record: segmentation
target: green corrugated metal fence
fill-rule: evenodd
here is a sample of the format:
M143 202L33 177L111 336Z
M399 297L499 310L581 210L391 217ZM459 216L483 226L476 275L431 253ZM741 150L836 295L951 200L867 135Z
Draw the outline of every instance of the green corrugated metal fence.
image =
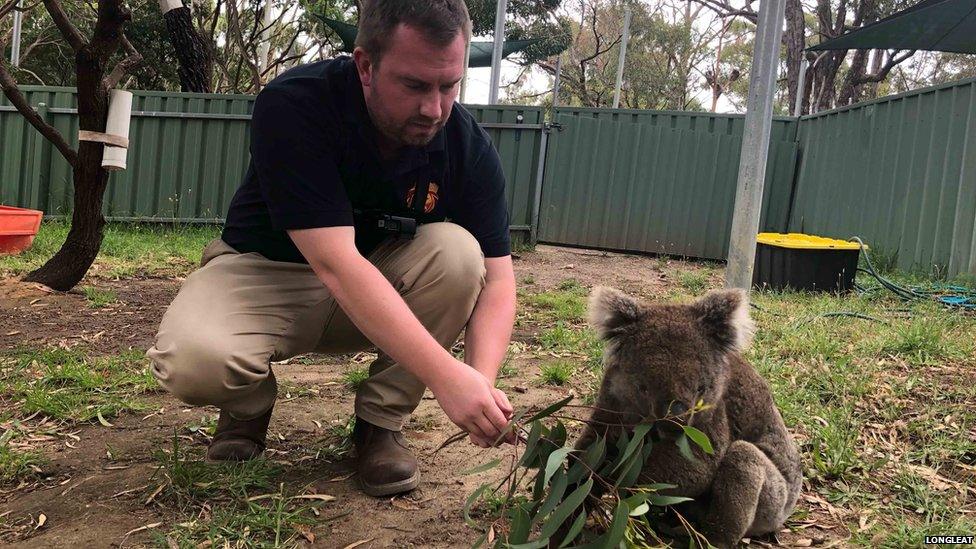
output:
M700 113L572 108L557 108L554 119L560 129L544 134L542 109L534 107L469 106L490 135L502 158L513 231L535 230L543 242L724 260L728 243L743 123L743 116ZM807 117L774 119L762 223L763 230L792 230L843 238L858 234L879 250L897 251L900 268L937 267L951 275L976 269L976 80L966 80ZM111 219L216 220L223 216L248 164L248 122L253 96L135 92L128 171L112 175L104 211ZM66 214L71 202L71 171L54 149L0 98L0 203L32 207L54 214ZM72 88L25 88L28 97L45 118L74 143L77 134L76 101Z
M254 96L135 91L127 170L112 175L105 197L104 215L114 219L220 221L247 168L249 140L248 127ZM52 215L67 214L72 202L71 170L59 154L4 101L0 101L0 203L41 209ZM540 107L500 106L470 106L470 110L489 133L501 157L508 184L507 195L513 231L529 231L533 202L538 176L543 113ZM24 87L31 105L45 104L38 111L73 144L77 143L76 97L72 88Z
M976 272L976 78L908 93L802 118L799 131L800 159L790 229L841 238L859 235L878 250L897 254L897 265L903 269L934 269L953 275L963 272Z
M541 205L539 240L552 243L609 249L672 254L699 258L724 259L727 255L740 152L743 116L700 113L567 108L557 108L554 120L561 129L551 135ZM796 157L796 119L782 118L774 122L762 224L768 230L782 230L786 225Z

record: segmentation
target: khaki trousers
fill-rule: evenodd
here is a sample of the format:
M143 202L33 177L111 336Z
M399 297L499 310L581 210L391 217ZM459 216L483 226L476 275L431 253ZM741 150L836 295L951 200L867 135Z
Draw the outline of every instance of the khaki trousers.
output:
M272 406L278 389L269 363L312 351L334 354L366 350L374 347L350 320L307 264L272 261L256 253L239 253L218 238L206 246L200 268L190 275L163 316L154 347L146 353L152 362L152 372L162 386L188 405L214 405L243 420L260 416ZM424 326L443 347L451 347L467 323L485 283L484 258L475 237L456 224L443 222L422 225L413 239L387 239L367 258L380 270ZM369 376L356 393L355 413L364 420L387 429L400 430L423 396L425 385L381 352L369 368Z

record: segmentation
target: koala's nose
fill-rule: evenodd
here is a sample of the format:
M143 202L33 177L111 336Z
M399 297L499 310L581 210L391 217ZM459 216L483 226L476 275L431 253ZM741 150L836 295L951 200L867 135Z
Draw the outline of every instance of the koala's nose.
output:
M660 409L665 413L662 415L671 416L682 416L688 412L690 408L683 402L676 400L663 401Z

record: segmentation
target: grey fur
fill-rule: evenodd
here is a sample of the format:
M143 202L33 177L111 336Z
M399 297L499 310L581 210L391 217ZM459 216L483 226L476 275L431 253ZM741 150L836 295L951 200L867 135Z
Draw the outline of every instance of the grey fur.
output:
M693 408L700 398L710 407L686 418L688 423L706 433L715 451L711 456L692 445L698 462L691 462L680 455L672 437L678 429L673 423L661 422L657 430L664 438L656 442L642 473L641 482L676 484L671 494L695 498L695 503L682 509L693 517L714 546L733 547L744 537L777 531L791 514L801 489L802 475L799 453L785 426L766 382L739 353L747 348L753 329L746 292L735 290L713 291L692 304L645 305L613 288L596 288L590 298L590 321L607 344L604 359L605 373L592 418L575 447L586 448L598 434L615 438L614 428L605 424L632 425L646 418L657 419Z

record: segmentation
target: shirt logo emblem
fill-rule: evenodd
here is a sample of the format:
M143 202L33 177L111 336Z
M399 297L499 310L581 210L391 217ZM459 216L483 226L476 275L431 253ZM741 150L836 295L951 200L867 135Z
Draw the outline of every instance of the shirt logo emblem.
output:
M431 213L436 207L439 197L438 192L440 187L435 183L430 181L428 188L427 196L425 201L424 208L424 213ZM409 208L413 201L414 196L416 192L416 185L413 185L408 191L406 195L406 204Z

